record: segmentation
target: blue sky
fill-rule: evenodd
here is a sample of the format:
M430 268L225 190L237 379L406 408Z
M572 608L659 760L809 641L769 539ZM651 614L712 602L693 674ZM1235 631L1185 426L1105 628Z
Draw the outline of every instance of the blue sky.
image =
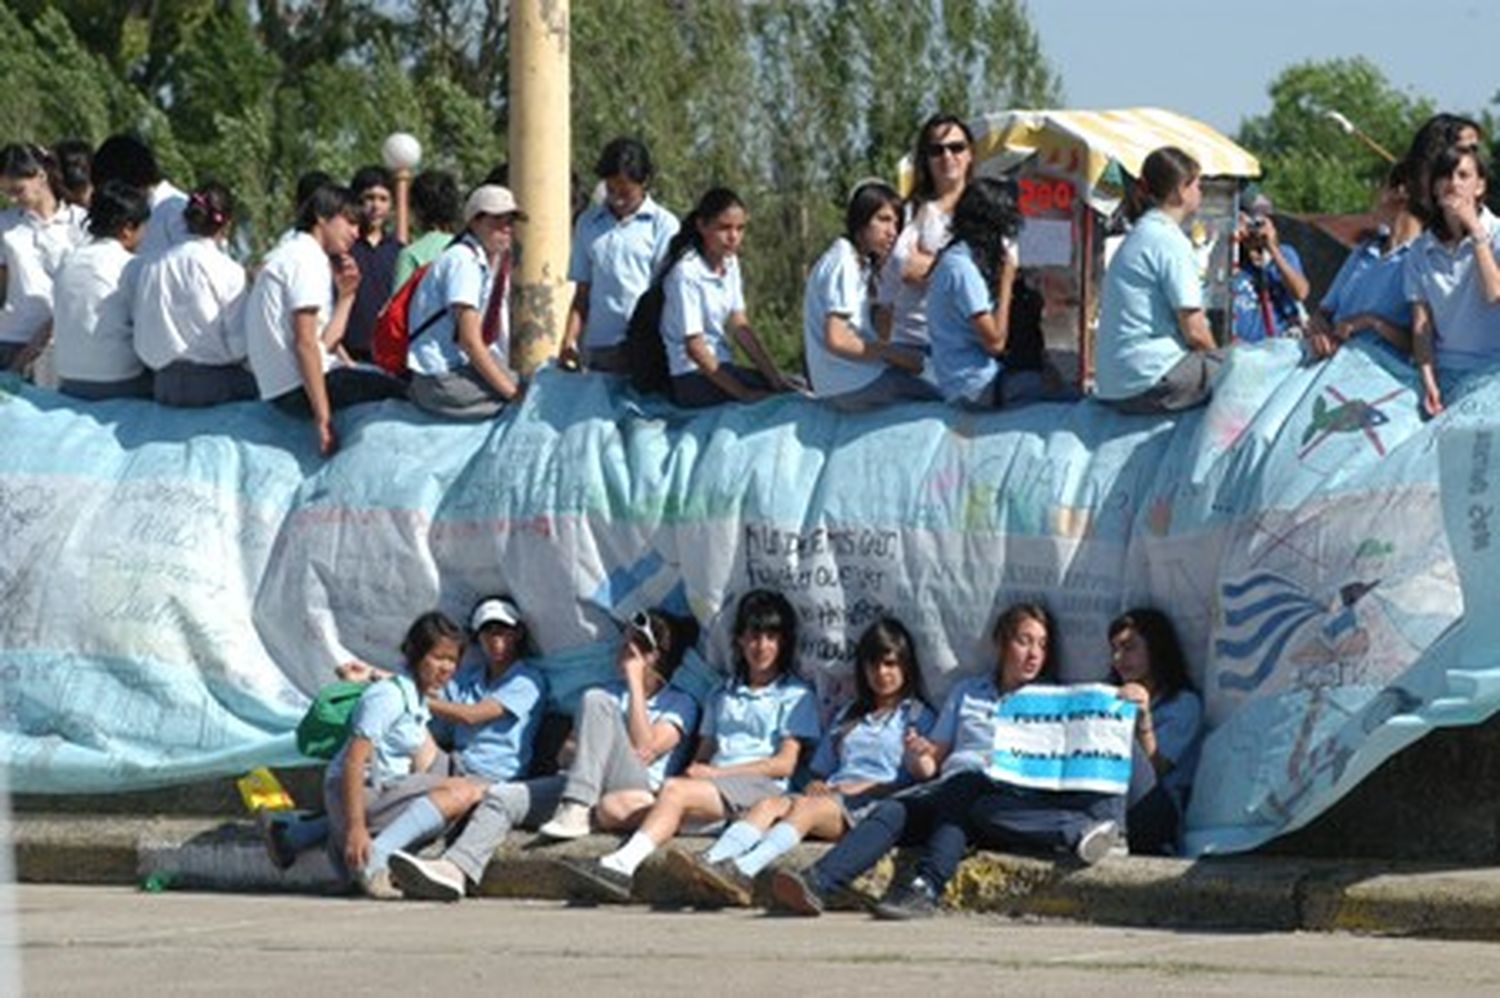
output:
M1284 67L1300 61L1362 55L1377 64L1396 88L1435 100L1441 109L1474 112L1487 107L1500 86L1500 0L1256 0L1252 3L1175 0L1027 0L1032 22L1040 34L1043 50L1061 76L1067 105L1083 109L1148 105L1172 108L1233 134L1243 118L1269 110L1268 85Z

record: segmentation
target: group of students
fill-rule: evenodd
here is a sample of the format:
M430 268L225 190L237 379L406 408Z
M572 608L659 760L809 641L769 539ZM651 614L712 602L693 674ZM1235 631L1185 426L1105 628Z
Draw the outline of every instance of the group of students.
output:
M811 916L895 845L918 847L921 858L874 909L881 918L930 916L968 846L1040 849L1095 863L1128 840L1130 852L1171 853L1176 845L1202 736L1202 709L1170 620L1155 609L1133 609L1110 624L1111 675L1122 697L1138 705L1134 747L1137 764L1129 795L1028 790L997 781L987 773L998 705L1021 687L1055 679L1057 650L1053 619L1039 603L1018 603L1001 612L992 631L994 659L954 684L939 712L927 706L914 638L898 620L885 616L867 627L854 648L853 695L824 728L814 692L797 674L797 613L783 595L754 589L737 602L728 675L701 705L672 680L699 633L695 622L656 610L638 612L623 627L613 683L584 692L558 759L563 771L528 777L533 740L546 698L546 677L526 661L527 629L516 604L506 596L487 596L472 611L468 635L442 613L425 613L412 625L401 648L406 668L388 674L358 662L342 667L344 677L370 680L324 781L326 819L262 819L272 857L282 867L326 835L331 853L369 897L458 901L478 887L494 851L514 827L535 828L545 838L567 841L595 830L622 834L620 847L598 859L558 858L561 868L583 897L627 901L639 866L661 849L667 872L726 905L751 905L756 877L768 870L765 888L777 909ZM808 837L838 843L805 871L774 863ZM719 833L701 853L668 846L683 830ZM481 647L478 660L460 667L466 636Z
M1380 229L1351 252L1308 323L1306 340L1308 360L1322 360L1355 337L1410 360L1419 370L1421 412L1430 418L1443 410L1445 396L1461 390L1470 375L1500 364L1500 223L1485 207L1488 169L1477 122L1441 113L1420 127L1406 156L1392 166L1375 205ZM1106 272L1098 336L1096 397L1125 412L1171 412L1203 403L1211 394L1213 377L1224 356L1208 328L1195 255L1184 230L1201 203L1200 167L1187 153L1169 146L1147 156L1133 199L1133 225Z

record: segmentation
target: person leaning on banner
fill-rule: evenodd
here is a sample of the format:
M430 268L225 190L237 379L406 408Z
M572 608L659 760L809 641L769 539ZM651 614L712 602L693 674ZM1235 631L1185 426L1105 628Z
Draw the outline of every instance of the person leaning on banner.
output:
M1277 336L1300 335L1304 315L1303 304L1311 290L1299 255L1293 246L1282 243L1271 215L1274 207L1269 197L1261 193L1252 200L1248 214L1241 213L1235 236L1239 262L1231 281L1233 300L1233 334L1236 341L1251 343Z
M1412 304L1405 298L1403 276L1409 250L1422 231L1422 222L1411 209L1409 185L1410 163L1403 161L1393 165L1377 198L1375 212L1379 225L1378 232L1352 249L1311 318L1306 342L1310 359L1325 359L1355 335L1368 334L1365 339L1382 340L1404 358L1410 357L1412 342Z
M520 400L523 390L519 375L509 367L510 325L509 308L512 240L515 221L524 217L509 188L488 183L473 190L464 208L465 229L424 275L411 299L412 328L418 330L408 348L408 362L412 375L410 398L416 405L434 414L456 418L481 419L497 415L508 403ZM445 316L429 323L429 318L442 312Z

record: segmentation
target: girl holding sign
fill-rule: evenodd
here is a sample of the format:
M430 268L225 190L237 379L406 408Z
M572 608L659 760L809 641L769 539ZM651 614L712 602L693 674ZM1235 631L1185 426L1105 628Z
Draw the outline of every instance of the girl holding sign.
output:
M678 851L669 854L685 877L730 903L749 905L755 876L808 836L838 841L892 791L911 781L915 756L907 750L912 735L926 735L935 719L922 698L920 673L911 636L898 620L883 617L868 627L856 645L855 699L841 711L820 745L809 767L816 778L799 793L763 799L724 832L710 850L696 857Z
M1061 794L1001 787L984 772L994 750L996 711L1003 699L1023 687L1055 675L1051 617L1041 605L1021 602L1003 611L993 631L997 659L993 674L961 680L950 693L929 737L909 732L905 742L914 773L927 778L941 770L943 778L883 801L829 853L805 871L778 870L771 882L774 908L806 916L820 915L826 898L875 864L893 845L923 845L911 877L895 882L874 911L878 918L905 919L932 915L972 836L991 846L1001 840L1068 847L1084 863L1098 862L1113 844L1118 825L1109 798L1093 794ZM994 804L1001 797L1026 802L1026 808ZM976 822L970 813L983 806L987 808Z
M1112 676L1121 686L1119 696L1137 703L1136 740L1141 764L1131 778L1127 819L1129 849L1133 853L1152 854L1173 853L1199 753L1202 733L1202 701L1191 685L1179 641L1169 618L1155 609L1137 608L1120 615L1108 626Z

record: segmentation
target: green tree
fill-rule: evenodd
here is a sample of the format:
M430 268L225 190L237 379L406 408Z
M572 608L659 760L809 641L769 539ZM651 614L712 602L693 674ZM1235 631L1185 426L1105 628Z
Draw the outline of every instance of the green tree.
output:
M1345 134L1326 116L1329 110L1343 114L1393 154L1402 155L1415 129L1435 110L1431 100L1410 96L1393 87L1374 64L1361 57L1299 63L1284 70L1268 87L1273 106L1267 115L1250 118L1242 123L1237 139L1260 158L1264 172L1263 187L1282 209L1297 212L1353 212L1366 210L1389 165L1356 138Z

